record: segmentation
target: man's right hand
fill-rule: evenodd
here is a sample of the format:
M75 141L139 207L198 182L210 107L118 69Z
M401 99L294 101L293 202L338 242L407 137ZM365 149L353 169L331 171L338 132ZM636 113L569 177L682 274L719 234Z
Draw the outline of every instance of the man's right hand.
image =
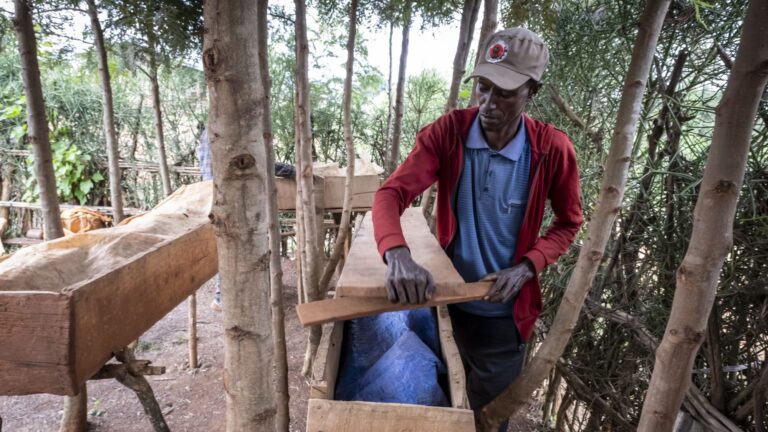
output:
M425 269L416 263L412 258L408 248L402 246L386 250L384 257L387 263L386 282L387 294L388 298L392 303L409 304L422 304L431 299L436 289L432 275Z

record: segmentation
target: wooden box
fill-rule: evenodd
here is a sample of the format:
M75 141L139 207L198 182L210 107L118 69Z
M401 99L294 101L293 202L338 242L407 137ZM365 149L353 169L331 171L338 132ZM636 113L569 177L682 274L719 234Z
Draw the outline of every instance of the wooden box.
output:
M0 395L21 395L37 393L72 395L117 351L131 343L196 290L217 272L218 262L214 229L207 217L210 208L211 183L205 182L182 187L150 212L133 218L116 227L75 234L23 249L0 263Z
M307 432L475 432L474 418L466 396L464 371L457 347L453 338L450 318L446 307L438 307L437 311L440 341L444 361L447 368L451 407L434 407L430 406L333 400L340 359L344 322L337 322L325 326L323 335L314 367L307 413Z

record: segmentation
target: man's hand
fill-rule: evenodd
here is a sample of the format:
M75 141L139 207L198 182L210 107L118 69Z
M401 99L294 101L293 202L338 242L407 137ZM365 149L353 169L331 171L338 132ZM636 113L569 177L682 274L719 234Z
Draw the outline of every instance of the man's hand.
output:
M483 299L487 301L497 303L507 303L516 297L523 285L535 276L533 264L525 258L522 262L512 267L485 276L481 281L496 281Z
M417 264L412 258L409 249L401 246L385 251L385 259L387 263L386 280L387 295L390 302L404 304L408 303L413 304L422 304L432 298L436 288L432 275L425 269Z

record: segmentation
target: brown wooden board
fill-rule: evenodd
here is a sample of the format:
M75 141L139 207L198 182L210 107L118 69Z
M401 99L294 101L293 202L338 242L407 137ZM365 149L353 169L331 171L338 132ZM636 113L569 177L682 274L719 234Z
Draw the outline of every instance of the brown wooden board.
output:
M381 181L378 175L356 175L354 179L352 197L352 208L360 210L371 209L373 201L373 196L380 186ZM343 205L345 177L330 176L325 178L323 206L326 210L341 209ZM281 210L294 210L296 203L296 184L294 179L280 178L276 178L276 184L278 192L278 208Z
M26 248L0 263L0 395L18 395L36 393L71 395L117 351L133 341L215 274L218 266L214 230L207 218L211 187L209 183L184 186L153 210L118 227L77 234Z
M365 217L355 237L342 273L336 285L337 297L371 297L382 298L386 297L385 278L386 267L376 247L370 211ZM442 296L456 296L464 294L464 282L430 230L420 208L408 208L401 217L401 225L413 259L432 274L437 288L437 293Z
M441 350L448 374L451 404L453 408L469 409L470 407L466 391L466 378L464 366L457 346L454 338L451 320L447 306L437 306L437 318Z
M386 312L444 305L482 299L491 287L492 282L474 282L476 283L462 284L454 287L455 295L448 295L436 294L433 299L424 304L416 305L393 303L383 297L340 297L297 305L297 312L300 323L304 326L323 324L336 321L340 321L378 314Z
M376 432L475 432L474 417L472 410L415 405L325 400L321 399L310 399L308 404L307 427L306 432L359 432L363 431Z
M77 382L82 383L92 375L111 357L111 353L120 349L136 339L217 273L218 265L216 246L213 226L207 223L179 237L161 244L124 266L76 288L71 291L74 312L75 373Z
M71 314L69 297L60 293L44 292L18 291L0 294L0 395L20 395L43 392L59 394L72 394L75 387L72 371L72 357L69 343L71 336L70 318Z

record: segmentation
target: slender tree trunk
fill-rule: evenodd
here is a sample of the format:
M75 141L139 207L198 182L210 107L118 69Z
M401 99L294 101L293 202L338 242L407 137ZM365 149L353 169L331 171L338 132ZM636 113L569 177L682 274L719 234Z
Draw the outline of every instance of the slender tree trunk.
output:
M618 210L621 206L642 100L657 41L670 0L648 0L639 23L639 29L625 83L602 184L597 208L592 218L574 270L549 332L531 363L522 373L502 394L483 409L481 431L495 430L504 418L514 414L525 405L533 392L547 375L562 354L571 336L585 299L593 282L596 271L602 259Z
M208 0L204 12L205 29L203 58L209 97L209 128L214 178L213 224L216 230L222 293L225 360L224 381L227 404L226 431L272 430L275 424L274 375L272 330L270 305L269 242L266 208L268 177L273 175L273 168L267 166L264 138L264 111L269 109L269 98L262 78L259 52L263 21L259 19L259 10L263 10L265 1L243 1L234 6L230 1Z
M133 127L132 131L131 146L129 160L135 160L135 154L137 150L138 146L138 140L141 128L141 119L142 115L144 98L144 93L140 94L140 95L137 113L136 116L136 121Z
M9 201L11 197L11 189L12 171L9 163L0 170L0 200L5 201ZM2 243L3 235L10 224L10 210L8 207L0 208L0 254L4 253L5 249Z
M407 79L406 74L406 68L408 52L410 27L412 22L412 5L408 1L405 6L406 10L403 25L401 51L399 67L395 106L395 116L394 120L389 161L389 165L387 168L387 175L391 175L395 170L399 164L400 154L400 146L404 105L404 93L405 83Z
M53 240L64 235L60 214L48 127L37 55L36 41L30 8L31 2L27 0L15 0L15 10L14 25L19 43L19 51L22 69L22 77L26 99L28 134L28 139L33 148L35 174L39 189L46 240ZM82 385L78 395L65 398L64 413L60 427L61 432L78 432L84 430L87 424L87 397L86 386Z
M301 224L303 223L303 236L304 246L302 252L302 283L308 302L315 301L320 299L318 280L320 265L321 250L318 241L318 234L315 210L316 206L315 197L313 193L312 142L312 134L310 118L311 109L309 95L308 70L308 49L306 19L306 7L305 0L295 0L296 10L296 120L298 124L298 132L299 146L297 155L297 183L301 183L300 190ZM320 341L322 330L321 326L312 326L309 332L309 339L302 372L306 377L310 372L313 359Z
M163 187L164 195L169 196L173 190L171 184L169 171L167 163L166 149L165 147L163 125L162 116L160 91L158 77L158 67L156 58L153 54L150 58L149 75L151 86L155 122L156 138L156 143L158 154L158 161L160 174Z
M764 41L768 26L768 2L758 0L750 3L744 22L741 43L723 96L717 109L712 143L694 213L694 224L690 242L682 263L678 269L675 294L669 320L661 344L657 350L653 374L640 419L638 431L663 431L670 430L690 382L690 374L694 358L705 335L708 317L713 304L723 262L732 248L732 229L737 202L744 176L752 132L761 96L768 80L768 44Z
M323 296L327 291L328 284L344 251L344 247L349 231L352 207L351 203L355 169L355 154L351 116L351 106L353 71L357 16L358 0L351 0L349 16L349 32L347 44L347 54L346 73L343 98L342 102L344 139L346 150L347 166L345 184L345 191L341 219L333 250L320 279L319 287Z
M387 154L391 144L392 120L393 107L392 92L392 81L393 51L393 44L394 22L390 22L388 52L388 57L389 61L388 66L387 96L388 96L386 130L384 140L384 157L382 157L382 161L386 167L388 167Z
M475 66L481 58L481 56L486 54L483 51L486 40L495 32L498 25L498 9L499 7L498 0L484 0L484 13L478 42L478 46L476 55ZM476 92L476 87L473 84L470 101L470 107L478 104L478 98Z
M453 71L448 98L445 108L445 113L457 107L458 94L462 79L465 73L469 51L472 41L475 25L482 0L465 0L464 2L460 27L460 32L453 64Z
M36 41L30 8L31 0L15 0L15 15L13 19L19 45L19 52L21 63L21 71L26 99L27 123L27 138L33 149L35 175L38 185L44 223L45 239L51 240L64 235L60 217L60 213L55 176L53 168L51 147L49 139L49 131L46 115L37 55Z
M277 407L275 422L275 431L280 432L288 432L290 420L289 409L289 397L287 352L285 330L285 319L283 305L283 292L281 256L281 239L277 200L277 189L274 175L270 170L267 179L267 220L269 227L270 259L270 304L272 315L272 329L274 340L275 388L275 396ZM268 64L268 18L267 1L259 2L257 11L258 45L259 66L265 94L271 96L271 80ZM273 143L271 109L265 109L263 113L263 132L268 171L275 165L275 155Z
M113 219L115 226L124 218L121 185L121 172L118 164L119 158L118 143L114 118L113 98L106 49L101 25L99 21L95 0L86 0L98 58L98 69L102 84L103 100L103 125L105 135L110 183L110 195L113 212Z

